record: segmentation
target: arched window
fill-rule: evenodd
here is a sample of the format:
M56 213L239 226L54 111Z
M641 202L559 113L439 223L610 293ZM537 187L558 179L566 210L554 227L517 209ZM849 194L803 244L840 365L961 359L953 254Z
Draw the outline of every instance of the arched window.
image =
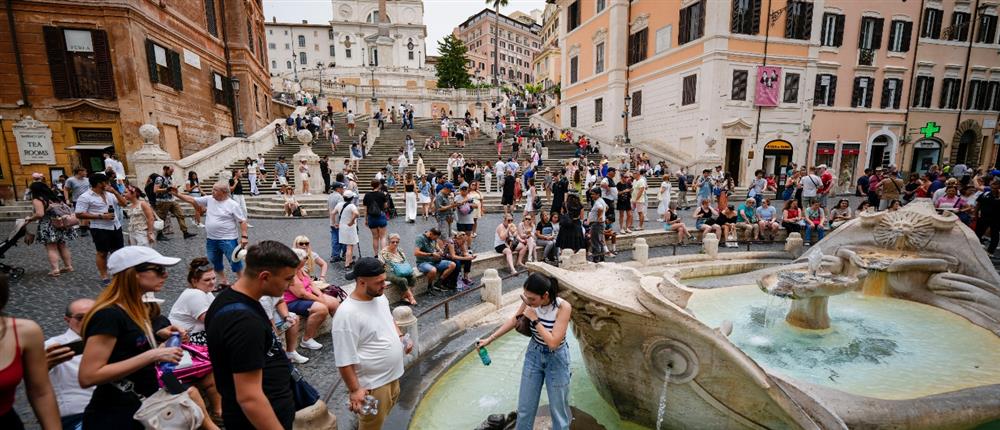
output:
M273 69L277 68L277 62L274 60L272 60L271 63L271 68Z
M299 35L297 38L298 46L301 47L305 47L305 38L303 35Z
M366 22L372 24L376 24L380 22L379 18L379 14L378 10L375 10L370 13L366 19ZM387 13L386 17L386 21L387 23L391 22Z
M408 38L408 42L407 42L406 46L408 50L408 59L410 60L414 60L415 56L414 51L415 46L412 38Z
M302 65L306 65L308 64L306 52L299 52L299 63Z
M286 61L286 68L290 70L291 68L292 70L292 65L291 61Z

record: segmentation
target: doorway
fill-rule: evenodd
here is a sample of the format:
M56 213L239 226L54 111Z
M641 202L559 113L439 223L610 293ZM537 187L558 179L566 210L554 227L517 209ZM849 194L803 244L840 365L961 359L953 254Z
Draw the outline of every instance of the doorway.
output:
M974 165L979 163L969 163L969 159L972 147L976 140L976 133L970 129L963 132L960 138L958 148L954 162L956 164L964 164L968 165L972 164Z
M889 154L888 149L890 141L888 136L884 135L880 135L874 139L870 147L868 161L868 167L873 169L887 165L889 160Z
M177 126L164 124L163 126L162 124L164 149L174 160L178 160L181 158L180 154L179 131Z
M742 139L726 139L726 145L725 162L724 167L726 172L730 173L735 184L739 187L740 169L740 162L742 159Z

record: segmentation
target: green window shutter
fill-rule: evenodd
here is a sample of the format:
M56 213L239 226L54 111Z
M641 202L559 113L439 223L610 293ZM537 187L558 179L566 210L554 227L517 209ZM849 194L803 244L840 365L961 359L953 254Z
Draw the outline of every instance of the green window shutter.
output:
M168 50L167 53L169 67L173 75L173 88L179 91L183 90L182 68L182 64L180 60L180 56L177 52Z
M158 83L159 79L157 71L157 67L155 55L155 51L154 44L151 40L147 39L145 43L146 45L147 60L149 73L151 82Z

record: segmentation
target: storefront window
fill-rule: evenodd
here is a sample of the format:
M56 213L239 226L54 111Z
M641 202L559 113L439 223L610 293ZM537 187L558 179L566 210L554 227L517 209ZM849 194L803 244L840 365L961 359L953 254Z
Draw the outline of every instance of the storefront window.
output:
M815 166L824 165L829 166L833 166L835 151L835 143L825 143L821 142L817 144L816 153L814 163Z
M923 139L914 143L914 151L912 167L912 171L918 173L926 173L932 165L939 163L940 152L941 144L935 139Z
M860 144L856 143L843 143L841 151L840 164L838 170L839 175L838 184L842 193L850 193L854 190L855 177L860 149Z

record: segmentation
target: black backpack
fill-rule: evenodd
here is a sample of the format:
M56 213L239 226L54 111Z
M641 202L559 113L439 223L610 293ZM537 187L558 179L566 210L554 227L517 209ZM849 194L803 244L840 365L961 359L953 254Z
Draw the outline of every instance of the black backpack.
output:
M161 177L159 174L153 173L148 177L148 182L144 188L144 192L148 198L149 204L155 206L156 202L156 193L154 192L155 186L155 181Z
M366 215L370 217L381 217L383 214L382 206L378 205L375 199L371 199L373 204L366 205ZM372 191L375 192L380 192L378 191Z

